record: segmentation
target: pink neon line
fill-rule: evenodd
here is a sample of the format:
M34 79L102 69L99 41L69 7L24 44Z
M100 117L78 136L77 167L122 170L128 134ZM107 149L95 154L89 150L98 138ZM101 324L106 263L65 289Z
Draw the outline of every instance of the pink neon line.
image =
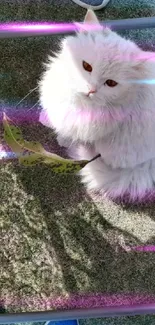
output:
M147 294L134 294L130 293L124 294L111 294L96 293L92 294L72 294L68 297L64 296L57 297L59 296L54 296L46 298L38 298L34 296L30 296L22 298L12 295L1 297L1 301L6 305L12 308L14 307L20 309L25 307L29 309L29 306L31 306L31 310L35 310L60 309L65 309L63 310L72 309L91 308L95 308L115 306L132 306L136 304L150 304L155 303L155 295Z
M78 24L80 23L73 24L75 23L59 23L51 22L53 23L45 22L18 22L14 23L6 23L0 24L0 33L3 33L4 36L8 34L12 35L16 33L22 34L26 36L26 34L30 33L30 32L35 34L35 36L39 35L39 33L43 33L44 32L52 34L58 33L75 32L78 30ZM154 60L155 58L155 53L152 52L151 59L150 57L150 53L143 53L139 56L137 56L134 58L132 58L132 60L136 59L137 60L149 59ZM89 31L96 30L100 30L104 28L106 28L106 26L94 25L85 24L85 28ZM124 56L119 58L116 57L116 59L124 60ZM126 59L131 61L131 58L127 55Z
M39 22L19 22L15 23L6 23L0 24L0 30L4 32L26 32L30 31L33 32L37 32L38 30L38 33L44 31L52 33L67 32L76 32L78 29L78 24L70 23L57 23ZM101 26L97 25L94 24L93 26L88 24L87 26L85 23L85 29L90 30L100 30L101 28Z
M20 22L18 23L8 23L0 24L0 30L7 31L24 31L29 30L33 31L38 30L38 31L49 30L49 31L58 30L58 31L63 29L64 30L70 30L68 29L74 30L78 28L72 23L53 23L41 22L43 23L37 22L25 22L20 23Z
M155 252L155 245L147 245L145 246L138 246L130 247L131 250L142 252Z

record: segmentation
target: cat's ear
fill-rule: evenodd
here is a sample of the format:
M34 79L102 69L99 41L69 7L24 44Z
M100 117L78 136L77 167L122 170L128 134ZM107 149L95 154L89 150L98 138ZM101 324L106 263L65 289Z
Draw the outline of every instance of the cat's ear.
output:
M84 24L93 24L101 26L97 17L93 10L89 9L88 9L84 19Z
M84 19L83 23L75 23L78 29L78 32L87 32L93 30L98 30L96 31L103 30L103 28L98 19L96 15L93 10L89 9L88 9Z
M78 31L79 33L83 32L96 31L102 31L106 37L111 31L107 26L103 26L99 21L96 15L93 10L89 9L88 9L84 19L83 23L75 23L76 27L77 25Z

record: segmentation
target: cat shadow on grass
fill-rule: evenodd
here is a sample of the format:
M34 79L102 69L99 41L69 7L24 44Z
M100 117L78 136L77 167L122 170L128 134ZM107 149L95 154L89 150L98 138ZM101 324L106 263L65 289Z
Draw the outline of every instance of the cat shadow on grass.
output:
M150 197L148 196L140 202L135 200L133 203L126 200L126 199L119 200L114 200L112 201L122 209L125 211L129 211L131 213L135 213L140 212L150 216L151 218L151 219L155 220L155 212L154 214L155 208L155 189L153 193L151 193Z
M57 261L61 268L63 276L63 285L66 291L72 293L102 292L107 293L145 292L151 293L155 291L154 273L150 271L154 265L154 261L150 253L139 253L127 249L128 246L134 246L143 244L139 240L130 233L113 226L110 221L107 221L104 216L104 209L102 214L81 184L78 177L74 175L64 175L54 174L51 169L45 166L27 168L17 165L14 168L18 178L21 181L26 193L32 195L34 199L34 210L37 203L42 212L42 216L47 228L48 236L31 226L24 218L22 222L28 227L31 238L35 238L42 239L48 248L49 252L55 251L56 255ZM29 138L37 140L43 144L46 138L46 145L49 150L65 156L65 153L58 146L52 135L50 130L38 124L36 133L36 125L29 130L25 129L25 135ZM46 283L46 293L48 290L48 283Z

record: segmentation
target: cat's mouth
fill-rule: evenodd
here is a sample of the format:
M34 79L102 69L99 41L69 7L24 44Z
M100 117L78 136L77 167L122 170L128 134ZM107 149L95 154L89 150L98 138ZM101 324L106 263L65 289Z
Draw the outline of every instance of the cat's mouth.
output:
M98 92L92 94L88 96L88 93L81 92L77 92L74 97L74 105L79 108L86 109L94 109L94 107L99 109L102 108L103 102L99 97L98 94Z
M86 93L84 93L80 92L82 93L77 93L75 97L75 101L76 105L77 106L81 108L88 108L89 106L89 109L92 105L92 108L96 100L95 99L95 93L93 97L88 96Z
M95 92L86 92L88 93L84 92L81 92L78 94L81 98L83 100L90 101L90 102L95 100L97 97L97 91L93 91Z
M86 95L87 97L92 98L95 96L93 95L97 93L97 90L94 88L93 88L91 89L90 89Z

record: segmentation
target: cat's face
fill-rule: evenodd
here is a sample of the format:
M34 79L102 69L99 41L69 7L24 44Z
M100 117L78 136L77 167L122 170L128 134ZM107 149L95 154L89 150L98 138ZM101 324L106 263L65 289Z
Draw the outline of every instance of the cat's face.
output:
M131 80L139 79L143 79L143 71L141 66L142 64L138 58L142 51L133 43L124 39L108 29L103 29L97 32L89 32L81 31L74 37L69 37L64 40L63 45L63 56L65 63L65 69L67 69L68 77L69 82L72 88L72 93L76 102L80 104L80 102L87 104L93 107L95 105L107 108L107 107L111 107L123 105L128 105L128 103L136 94L140 85L136 85L131 82ZM97 19L94 13L90 12L85 19L85 23L93 22L97 25Z

